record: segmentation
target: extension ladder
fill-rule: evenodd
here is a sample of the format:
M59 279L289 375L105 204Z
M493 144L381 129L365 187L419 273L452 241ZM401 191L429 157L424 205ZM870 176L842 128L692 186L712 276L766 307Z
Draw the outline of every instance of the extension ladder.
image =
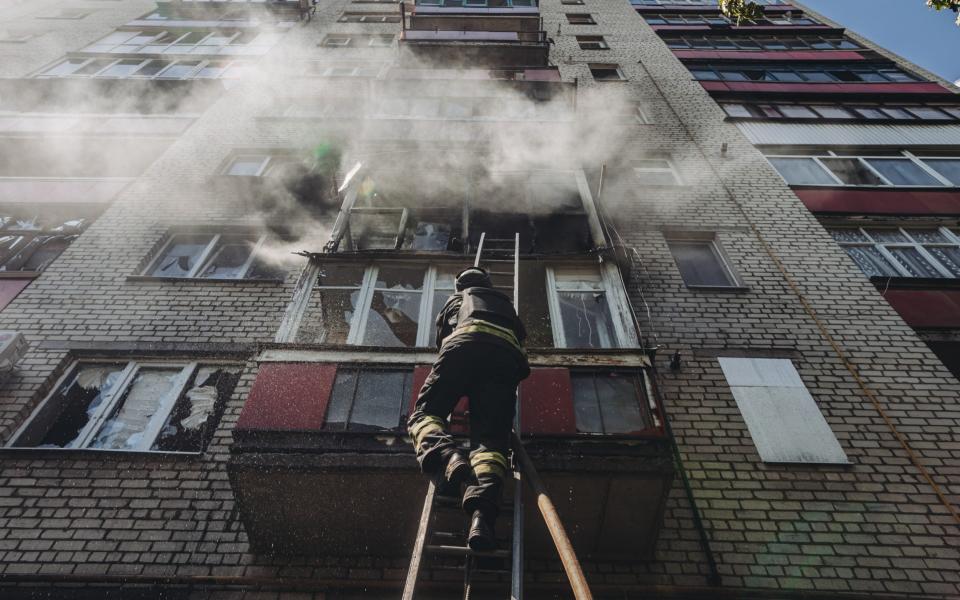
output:
M505 573L504 562L510 560L511 600L521 600L523 579L523 516L521 475L514 463L512 472L514 483L512 507L501 507L501 513L509 515L511 520L509 550L498 540L498 548L489 552L474 552L465 544L468 521L459 504L459 498L447 498L437 495L434 483L430 481L423 506L417 535L403 593L403 600L413 600L419 576L426 557L455 557L463 560L454 568L462 569L464 576L463 599L469 600L472 591L474 575L478 573ZM519 278L519 232L512 238L487 238L485 232L481 234L473 266L489 265L488 272L496 288L511 289L515 308L518 304ZM438 525L449 527L449 523L444 524L445 519L459 525L462 531L440 531ZM520 406L517 400L514 429L519 430Z
M501 508L501 513L510 514L509 551L504 540L498 540L497 548L490 552L473 552L466 544L468 520L460 507L460 499L440 497L433 482L428 485L402 598L406 600L413 600L418 580L427 557L461 559L453 568L462 569L464 578L463 599L469 600L473 587L473 577L479 573L510 573L510 600L523 600L523 518L522 485L525 481L531 486L546 524L555 544L577 600L592 600L591 594L570 543L548 495L520 441L520 402L517 394L514 430L511 435L513 491L512 506ZM512 238L487 238L485 231L479 239L474 266L489 266L488 271L495 286L502 289L511 289L515 308L519 306L519 232ZM450 528L452 522L460 531L445 531L440 528ZM510 568L503 566L509 558ZM435 565L438 570L445 565Z

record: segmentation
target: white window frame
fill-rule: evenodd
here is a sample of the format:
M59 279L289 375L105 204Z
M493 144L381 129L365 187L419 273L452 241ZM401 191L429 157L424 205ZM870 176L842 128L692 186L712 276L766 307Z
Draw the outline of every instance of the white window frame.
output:
M175 452L150 449L177 402L184 393L185 389L201 363L193 361L178 361L170 362L146 360L142 361L134 360L125 361L105 359L85 359L75 361L53 387L51 391L30 417L17 431L6 447L15 448L23 447L36 448L32 446L21 446L16 443L26 431L31 427L41 408L47 404L77 372L85 364L116 363L126 363L117 382L105 396L87 423L69 445L59 450L81 449L102 452L150 452L171 453ZM161 399L158 410L152 416L144 429L141 442L136 448L123 449L87 448L87 446L116 407L140 370L144 368L174 368L182 368L169 394ZM203 361L203 365L229 364L216 361ZM185 454L195 454L195 452L179 452Z
M595 285L593 291L604 294L607 299L616 338L609 348L632 348L639 347L639 340L632 321L629 303L616 266L607 261L598 267L599 281L589 282ZM547 302L555 348L568 348L561 315L559 292L566 291L558 282L557 271L565 267L546 266L546 282ZM584 268L568 264L568 268ZM570 291L585 291L579 288Z
M799 185L817 187L879 187L872 185L845 184L821 159L838 158L855 160L867 170L880 179L882 183L881 187L908 188L928 188L933 186L927 185L902 185L894 184L879 171L869 164L870 159L908 159L926 173L932 177L944 187L960 187L954 184L939 173L924 163L922 159L910 151L902 151L899 156L890 155L880 156L867 154L861 155L842 155L828 149L821 154L792 155L788 154L767 154L766 158L811 159L834 180L836 184L792 184L781 174L781 178L789 185ZM960 152L957 157L942 156L938 157L927 157L931 159L948 159L955 158L960 160Z
M713 255L731 283L727 285L714 285L688 284L683 276L683 273L677 262L677 268L686 287L693 289L735 289L744 287L732 265L721 248L716 237L710 238L700 238L688 235L688 236L673 234L664 236L669 250L670 242L693 244L701 244L708 245ZM670 250L676 264L676 258Z
M659 161L665 163L665 167L641 166L632 165L631 168L640 185L649 186L680 186L684 183L670 158L644 158L637 160L652 161ZM674 184L652 183L643 183L642 176L647 173L657 173L655 174L669 173L674 180Z
M583 50L606 50L610 49L609 45L606 41L605 36L601 35L576 35L576 40L580 49Z
M370 36L367 42L367 46L380 48L391 47L395 41L395 37L391 34L375 34Z
M134 60L134 58L105 59L101 57L86 58L73 72L60 75L48 75L47 73L68 60L76 60L76 57L69 57L59 60L36 73L31 77L45 79L73 78L128 79L141 79L145 80L164 79L171 79L164 76L167 72L176 66L186 62L198 62L188 74L174 79L175 80L185 80L192 79L211 63L220 63L224 65L221 74L212 79L229 78L228 72L236 65L253 65L248 61L232 61L228 59L173 59L144 56L138 71L151 61L164 61L170 63L154 74L149 76L140 75L136 72L121 77L101 75L108 69L120 62L127 60ZM93 73L85 74L76 74L76 72L92 62L98 60L111 60L100 69Z
M352 35L336 33L330 33L322 41L321 45L324 47L330 47L334 48L347 47L352 46L354 37Z
M110 36L121 33L130 33L128 40L139 35L152 35L149 41L141 43L138 47L119 50L120 46L129 45L123 42L116 43L109 49L86 50L100 54L120 53L125 54L134 54L139 53L148 46L158 46L157 51L149 52L148 56L159 54L218 54L223 48L232 47L259 47L268 48L274 44L250 44L261 36L257 35L242 43L237 42L247 31L228 28L200 28L185 31L170 42L161 45L155 42L170 31L166 30L147 31L143 29L119 30L89 44L85 48L97 45ZM180 44L181 40L193 34L204 34L201 38L191 44ZM225 38L225 42L216 44L204 44L213 37ZM205 51L197 52L198 48Z
M940 232L950 242L944 243L925 243L917 241L906 228L898 227L894 228L872 227L844 228L843 227L831 228L831 231L848 230L855 230L870 241L850 242L837 240L838 245L845 249L849 247L871 247L877 250L887 262L891 266L903 277L910 278L916 278L904 267L899 262L889 248L901 248L912 249L918 252L926 262L945 278L950 279L960 278L955 275L930 253L925 248L931 246L953 248L960 248L960 235L945 227L928 227ZM884 242L875 240L870 231L884 230L897 231L908 240L904 242ZM919 225L910 229L929 229Z
M418 327L415 347L432 347L430 339L432 321L434 297L437 287L437 273L447 265L435 264L424 265L423 263L399 261L365 265L355 309L350 322L350 329L345 342L348 345L361 345L365 336L370 308L374 294L377 290L376 283L380 268L401 267L411 266L425 268L424 278L419 291L411 290L405 293L421 293L420 304L418 314ZM315 286L315 290L357 290L356 286Z
M166 252L174 242L177 237L187 235L208 235L212 236L210 241L198 256L196 263L189 273L183 276L173 276L169 278L208 280L216 282L217 278L204 278L199 276L203 271L216 248L222 238L234 235L245 235L241 232L221 234L178 232L169 234L163 245L140 275L144 277L150 277L163 278L167 276L150 275L163 258ZM242 280L246 278L256 259L256 256L262 248L267 236L263 234L258 237L242 268L240 276L233 278L219 278L223 280Z

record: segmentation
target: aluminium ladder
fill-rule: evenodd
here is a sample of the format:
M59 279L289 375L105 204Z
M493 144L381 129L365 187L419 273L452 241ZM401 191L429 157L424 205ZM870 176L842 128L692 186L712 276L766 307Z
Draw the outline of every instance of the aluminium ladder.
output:
M414 600L414 595L424 558L428 556L461 557L464 576L464 600L470 600L474 575L480 572L501 573L507 571L502 568L504 560L510 559L511 589L511 600L522 600L523 570L523 516L521 475L515 458L512 472L514 483L512 507L501 507L501 512L512 515L510 550L499 548L489 552L473 552L466 544L466 534L447 531L435 531L437 524L443 522L445 511L452 511L454 522L464 523L464 515L457 499L437 496L435 484L431 481L425 498L418 531L404 588L402 600ZM474 265L489 264L488 272L496 288L512 290L514 306L518 306L519 276L519 232L512 238L487 238L485 231L480 237ZM519 431L520 405L517 399L514 429Z

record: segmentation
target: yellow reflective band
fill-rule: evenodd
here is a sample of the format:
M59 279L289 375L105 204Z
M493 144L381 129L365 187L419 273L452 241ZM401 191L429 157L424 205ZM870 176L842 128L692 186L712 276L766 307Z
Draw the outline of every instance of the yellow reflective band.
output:
M484 333L498 337L508 342L522 352L525 352L512 330L484 321L473 321L456 328L448 337L444 339L444 343L448 340L460 335L467 333Z
M494 451L486 451L484 452L480 452L472 453L470 457L471 466L475 469L479 466L484 465L496 465L505 470L509 468L509 464L506 458L502 453Z
M474 474L477 476L488 475L492 475L501 479L504 479L506 474L506 470L498 464L490 463L484 463L473 467Z
M438 417L430 415L426 415L409 428L409 433L414 438L414 442L417 448L422 444L423 438L429 434L444 431L446 426L446 422Z

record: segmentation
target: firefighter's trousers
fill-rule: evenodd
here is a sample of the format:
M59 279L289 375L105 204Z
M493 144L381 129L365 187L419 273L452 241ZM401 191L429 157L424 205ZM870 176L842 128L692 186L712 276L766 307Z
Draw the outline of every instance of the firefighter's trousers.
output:
M424 474L436 475L456 449L455 441L449 432L447 420L461 397L469 397L470 436L471 442L470 462L477 480L466 488L462 505L466 511L480 510L495 517L501 501L503 482L510 470L507 458L515 410L515 392L519 381L527 375L526 358L521 353L484 341L482 334L473 337L461 338L445 343L420 392L414 411L408 421L408 429L414 440L418 461Z

